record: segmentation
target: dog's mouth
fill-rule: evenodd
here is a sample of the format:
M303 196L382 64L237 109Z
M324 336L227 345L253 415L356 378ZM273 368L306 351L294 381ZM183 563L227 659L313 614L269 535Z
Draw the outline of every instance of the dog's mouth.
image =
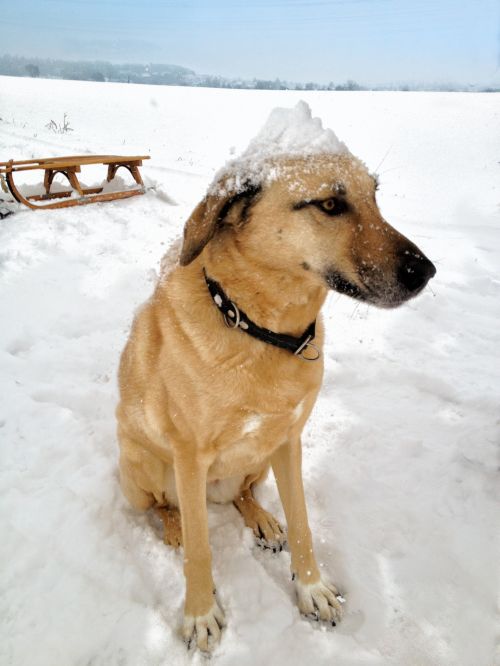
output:
M353 283L335 269L329 269L324 276L325 280L330 288L340 293L360 301L365 302L380 308L395 308L402 304L410 298L420 293L423 288L410 293L406 290L401 288L398 284L388 284L379 280L363 280L363 276L359 275L358 276L362 286Z
M361 289L356 285L348 280L341 274L334 270L329 270L325 275L325 279L329 287L340 293L344 294L362 301L366 301L369 300L367 296L362 289Z

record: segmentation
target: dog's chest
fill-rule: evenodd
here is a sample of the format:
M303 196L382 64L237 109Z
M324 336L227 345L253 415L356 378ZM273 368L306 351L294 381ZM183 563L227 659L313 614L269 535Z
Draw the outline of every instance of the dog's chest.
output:
M219 436L217 446L217 456L210 470L210 478L224 478L240 472L247 474L260 467L272 455L273 451L288 440L291 433L303 416L306 402L304 397L294 404L290 404L274 410L259 408L241 410L241 417L234 420Z

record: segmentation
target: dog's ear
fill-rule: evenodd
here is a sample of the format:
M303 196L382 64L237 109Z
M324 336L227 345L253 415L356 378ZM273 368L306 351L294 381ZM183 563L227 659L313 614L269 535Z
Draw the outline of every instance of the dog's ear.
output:
M187 265L193 261L201 252L205 246L211 239L215 233L219 219L228 198L216 195L208 194L196 207L187 221L184 228L184 238L180 258L181 267Z
M207 194L203 200L198 204L187 221L184 228L184 238L179 261L181 266L185 266L192 262L202 251L206 245L213 237L219 225L223 223L233 205L238 201L245 200L245 205L242 212L242 218L246 219L250 205L255 195L260 191L260 187L249 185L236 192L231 190L227 187L220 187L216 194Z

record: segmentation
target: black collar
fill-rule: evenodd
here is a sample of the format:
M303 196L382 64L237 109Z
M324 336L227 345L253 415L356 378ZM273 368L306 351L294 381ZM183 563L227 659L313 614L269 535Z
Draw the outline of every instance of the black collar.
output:
M311 323L301 337L295 337L290 335L277 333L257 325L227 297L220 285L214 280L207 276L205 269L203 269L206 283L213 300L223 315L226 325L230 328L238 328L253 337L272 345L289 351L304 360L313 361L320 357L320 351L316 345L312 344L315 334L316 320Z

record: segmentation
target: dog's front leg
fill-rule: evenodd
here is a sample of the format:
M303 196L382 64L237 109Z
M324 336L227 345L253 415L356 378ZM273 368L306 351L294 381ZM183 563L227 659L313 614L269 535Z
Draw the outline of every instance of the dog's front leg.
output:
M274 453L271 461L288 526L288 542L291 554L292 569L295 579L299 608L302 613L334 624L341 618L342 608L338 598L338 591L329 581L322 579L314 556L311 533L309 526L302 479L302 455L300 437L282 446Z
M207 463L195 455L189 456L176 456L174 463L176 486L180 507L184 553L184 571L186 583L186 593L184 613L183 635L188 645L195 639L198 647L205 652L211 650L218 641L224 621L224 616L215 599L211 565L211 555L209 543L206 495Z

